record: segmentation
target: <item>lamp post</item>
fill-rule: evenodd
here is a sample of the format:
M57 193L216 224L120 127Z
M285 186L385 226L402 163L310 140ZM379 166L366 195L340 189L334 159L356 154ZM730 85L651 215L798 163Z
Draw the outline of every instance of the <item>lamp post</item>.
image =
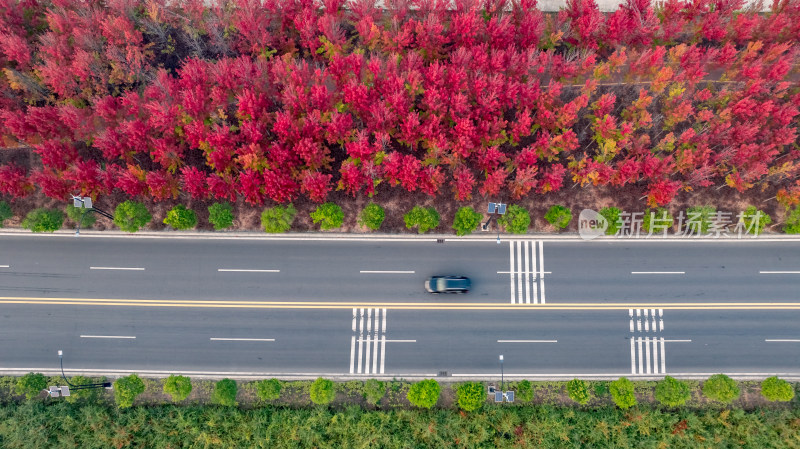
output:
M83 209L83 211L77 225L76 236L80 236L80 228L84 217L87 212L95 212L108 218L113 220L113 215L106 212L93 207L92 201L92 197L83 197L71 195L73 202L73 207Z
M487 231L492 220L495 219L495 224L497 228L497 244L501 244L500 237L500 233L499 226L497 223L497 215L504 215L508 204L500 203L489 202L488 207L488 212L490 216L486 223L481 226L482 230Z
M502 391L504 395L505 394L504 387L504 381L503 364L504 358L502 354L500 356L499 354L499 359L501 370L501 393Z
M71 390L77 390L85 389L102 388L112 388L112 382L105 382L75 385L71 384L65 374L63 367L63 351L58 349L58 353L62 375L63 378ZM53 392L56 387L50 387L50 391ZM66 393L65 396L69 394L69 389L66 389ZM63 389L65 387L60 387Z

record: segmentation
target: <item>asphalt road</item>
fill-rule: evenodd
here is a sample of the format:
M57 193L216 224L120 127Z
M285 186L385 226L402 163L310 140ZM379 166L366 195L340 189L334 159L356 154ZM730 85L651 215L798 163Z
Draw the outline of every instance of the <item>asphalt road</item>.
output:
M713 373L798 375L800 357L799 242L640 242L478 241L429 242L227 240L0 236L0 370L57 369L57 349L65 350L65 368L85 372L186 372L289 375L296 374L414 376L497 375L499 354L503 354L506 375L557 376L598 375L699 375ZM467 295L433 296L423 292L422 281L435 273L466 275L473 279L474 290Z

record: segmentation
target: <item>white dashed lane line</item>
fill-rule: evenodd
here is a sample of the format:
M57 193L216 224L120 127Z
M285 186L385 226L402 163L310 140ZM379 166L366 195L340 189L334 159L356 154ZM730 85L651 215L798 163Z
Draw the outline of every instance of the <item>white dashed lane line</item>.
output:
M800 342L800 339L765 339L765 342Z
M365 274L415 274L415 271L390 271L370 270L361 270L360 273Z
M0 265L0 268L10 268L10 265Z
M257 342L274 342L276 339L258 338L229 338L213 337L209 339L212 341L236 341Z
M497 343L557 343L557 340L497 340Z
M800 274L800 271L759 271L759 274Z
M136 339L136 336L121 336L99 335L80 335L80 338L86 338L107 339Z
M270 273L279 273L280 271L281 270L269 269L221 269L223 268L216 270L219 272L239 272Z
M88 268L90 268L90 270L111 270L132 271L145 271L145 268L139 267L95 267L93 266Z
M674 275L681 274L685 274L685 272L683 271L650 271L646 272L632 271L631 274L634 275L645 275L652 274L656 275L665 274L670 274Z

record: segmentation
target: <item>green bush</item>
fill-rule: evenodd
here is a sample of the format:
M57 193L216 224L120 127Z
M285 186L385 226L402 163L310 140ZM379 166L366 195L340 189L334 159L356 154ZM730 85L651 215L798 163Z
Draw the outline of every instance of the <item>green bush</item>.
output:
M674 219L667 209L660 207L652 211L649 208L645 210L642 220L642 230L647 233L649 233L662 230L664 226L669 230L674 224Z
M691 394L689 386L687 383L676 379L670 376L666 376L663 380L658 382L655 391L655 397L660 403L670 407L677 407L683 405L691 398Z
M407 228L410 229L418 225L418 232L422 234L439 226L440 216L436 210L432 207L426 208L419 206L414 206L411 211L404 215L404 220Z
M529 402L533 400L533 389L530 381L526 380L522 380L517 384L516 389L516 399L525 402Z
M213 402L220 405L233 407L237 405L236 397L237 393L237 387L236 380L225 378L217 382L216 382L213 394Z
M215 230L221 230L229 228L233 226L234 217L232 205L227 202L219 203L214 203L208 207L209 215L209 221L213 226Z
M472 233L478 226L481 223L482 215L474 210L471 206L460 207L455 216L454 222L452 227L458 236L463 236Z
M793 399L795 394L794 390L791 384L785 380L779 378L775 376L764 379L761 384L761 393L767 400L774 401L787 402Z
M457 392L458 404L461 409L469 412L474 411L482 407L485 403L487 398L487 394L485 386L480 382L466 382L458 385Z
M177 375L171 375L165 380L163 388L164 393L169 394L174 402L179 402L184 400L188 397L192 390L192 385L191 380L189 377Z
M529 212L521 206L515 205L510 205L507 209L506 213L497 219L498 224L504 227L505 231L514 234L526 234L529 227L531 220Z
M273 378L271 379L266 379L256 382L256 392L259 399L267 401L275 400L279 398L281 393L282 385L278 379Z
M690 219L693 219L695 223L700 222L699 231L699 235L707 234L709 229L716 214L716 210L715 206L706 205L708 206L697 206L688 208L687 211L686 221L683 223L687 231L692 231L696 236L698 233L697 224L689 226Z
M85 208L78 208L71 204L66 206L66 215L73 223L77 224L81 220L81 216L83 216L83 220L80 226L83 229L89 228L93 226L96 221L96 217L93 212L90 211Z
M426 379L415 383L411 386L407 394L407 398L411 404L418 407L431 409L437 402L440 394L440 385L435 379Z
M143 227L147 225L153 218L150 214L144 204L128 200L118 205L115 210L114 215L114 222L122 231L132 233L139 231Z
M367 402L372 405L377 405L380 401L385 395L386 391L386 387L385 383L376 379L370 379L365 382L364 388L364 396Z
M614 207L605 207L600 210L599 214L607 220L608 226L605 232L606 235L616 235L619 229L621 209Z
M101 389L94 388L88 389L79 389L78 390L72 389L70 392L70 396L64 398L66 402L72 403L76 403L82 400L86 400L90 401L95 400L99 397ZM92 383L105 382L105 378L95 379L82 376L73 376L69 381L74 385L83 385Z
M573 379L568 381L566 387L569 396L573 401L577 402L582 405L586 404L590 400L590 396L589 387L588 383L580 379Z
M800 205L799 205L787 215L783 229L785 233L790 234L800 234Z
M196 214L193 210L187 209L184 205L180 204L171 209L163 221L163 223L177 230L182 230L191 229L197 226L197 222L198 222Z
M385 218L385 211L383 207L374 203L369 203L362 211L359 215L358 220L359 224L373 230L378 230L381 226Z
M22 223L22 227L30 230L33 232L54 232L62 227L64 219L64 214L59 210L43 208L38 208L28 213Z
M563 229L567 227L572 219L572 213L570 209L564 206L560 205L552 205L549 209L545 215L545 219L552 225L559 229Z
M281 206L276 206L272 208L267 208L262 212L261 219L262 228L268 233L284 233L290 229L297 212L293 205L290 204L285 207Z
M609 381L592 381L594 395L599 398L601 398L609 394Z
M318 378L311 384L310 391L310 398L313 403L319 405L326 405L333 401L336 393L334 384L331 380L323 378Z
M723 374L717 374L712 376L703 383L702 391L705 396L710 399L725 403L729 403L738 398L741 393L736 381Z
M144 382L135 374L131 374L131 375L119 378L114 382L113 386L115 401L120 408L128 408L132 406L135 398L145 391L145 387Z
M634 385L631 381L624 377L622 377L617 380L610 382L609 389L614 402L620 409L627 409L637 404L637 400L634 394Z
M327 202L317 207L315 211L310 214L312 219L315 224L319 223L322 230L327 230L339 228L343 225L344 215L341 207L331 202Z
M28 373L16 379L15 392L18 395L24 395L29 400L36 398L42 391L48 387L47 381L47 377L40 373Z
M764 228L772 223L771 217L765 212L758 209L754 206L747 207L742 215L742 219L744 226L744 233L752 228L751 234L756 235L761 234ZM755 219L757 213L759 214L757 224Z
M4 221L13 217L13 213L9 204L4 201L0 201L0 227L2 229Z

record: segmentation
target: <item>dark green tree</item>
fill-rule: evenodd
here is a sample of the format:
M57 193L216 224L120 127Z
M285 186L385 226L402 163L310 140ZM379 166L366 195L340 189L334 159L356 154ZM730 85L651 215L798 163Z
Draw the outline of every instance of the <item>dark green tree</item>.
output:
M458 405L462 409L469 412L474 411L480 408L485 404L487 397L486 389L483 383L479 382L463 382L457 388Z
M15 393L18 395L24 395L26 399L30 400L38 396L42 391L48 387L47 383L47 379L42 373L28 373L18 378L15 387Z
M792 400L795 395L794 386L785 380L781 379L776 376L772 376L762 381L761 386L761 393L767 400L774 401L787 402Z
M472 233L478 226L481 223L482 215L469 206L466 206L459 208L455 216L454 222L452 226L458 236L463 236Z
M740 390L736 381L723 374L717 374L712 376L703 383L702 390L704 395L710 399L725 403L729 403L738 398L740 394Z
M114 383L113 387L116 403L121 408L128 408L132 406L135 398L145 391L144 381L135 374L131 374L131 375L119 378Z
M377 405L380 401L386 394L386 387L385 383L376 379L368 379L364 386L364 396L367 402L372 405Z
M404 215L404 221L408 230L418 226L418 231L421 235L429 230L434 229L440 224L440 216L436 210L433 207L427 208L420 206L414 206L411 211Z
M691 394L689 386L687 383L676 379L670 376L666 376L663 380L658 382L655 391L655 397L660 403L670 407L677 407L683 405L691 398Z
M435 379L426 379L415 383L411 386L407 394L407 398L411 404L418 407L431 409L437 402L440 394L440 385Z
M634 385L631 381L624 377L623 377L611 382L609 386L610 393L611 393L613 400L618 407L622 409L627 409L636 405L637 404L637 400L634 394Z
M280 380L273 378L271 379L266 379L256 382L256 388L257 396L262 400L269 401L277 399L280 397L281 390L282 388L282 384Z
M321 405L329 404L335 397L336 392L334 383L331 380L323 378L317 378L312 384L309 391L311 400L314 404Z
M215 383L213 394L213 400L216 404L233 407L237 405L236 397L237 395L237 387L236 380L225 378Z
M171 375L164 381L163 391L171 396L173 401L178 402L185 400L188 397L192 390L192 385L191 380L189 377L177 375Z
M531 220L529 212L523 207L516 205L510 205L507 209L506 213L498 218L497 221L499 225L504 227L505 231L514 234L526 234L529 227Z
M572 213L570 209L564 206L560 205L552 205L549 209L545 215L545 219L552 225L559 229L563 229L568 226L572 218Z
M383 207L375 203L370 202L361 212L358 218L358 223L372 230L378 230L381 226L385 218L385 211Z
M566 387L569 397L573 400L577 402L582 405L586 404L590 399L589 385L586 381L579 379L573 379L568 381Z
M9 219L13 217L13 213L11 208L9 204L4 201L0 201L0 228L2 228L5 220Z
M276 206L272 208L268 208L263 211L261 217L262 228L268 233L283 233L289 230L291 227L297 212L293 205L290 204L286 206Z

